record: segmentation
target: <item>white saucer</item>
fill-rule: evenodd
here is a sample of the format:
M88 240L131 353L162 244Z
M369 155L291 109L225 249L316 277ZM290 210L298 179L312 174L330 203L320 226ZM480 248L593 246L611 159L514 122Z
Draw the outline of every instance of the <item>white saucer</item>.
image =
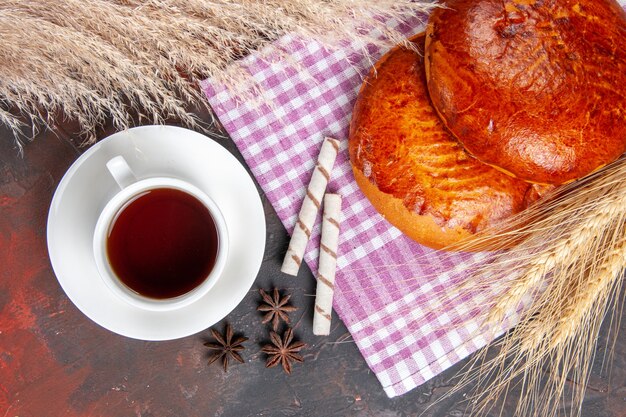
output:
M250 289L257 275L263 258L266 234L264 211L259 194L247 171L233 155L210 138L190 130L169 126L144 126L116 133L94 145L76 160L62 179L54 195L49 213L47 229L48 248L52 266L59 282L71 301L87 316L101 326L121 335L142 340L169 340L191 335L207 328L222 319L238 305ZM213 288L197 302L177 310L165 312L147 311L126 304L109 291L97 272L92 250L93 233L99 215L109 198L119 190L105 166L106 162L116 155L122 155L133 169L138 178L157 175L175 177L192 183L209 195L219 206L226 220L230 241L228 259L222 276Z

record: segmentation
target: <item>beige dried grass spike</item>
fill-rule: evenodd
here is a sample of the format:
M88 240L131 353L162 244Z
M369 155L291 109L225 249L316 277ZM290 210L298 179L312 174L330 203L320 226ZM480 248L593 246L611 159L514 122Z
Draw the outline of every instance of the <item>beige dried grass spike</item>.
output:
M242 79L243 71L229 65L238 59L286 34L295 34L305 39L315 38L331 48L343 40L357 41L365 51L368 42L390 46L404 40L399 32L388 29L377 16L394 18L400 21L435 7L431 1L392 0L91 0L3 0L0 4L0 119L17 138L25 134L20 123L54 129L59 120L69 118L79 122L84 139L93 142L98 127L109 121L118 129L126 128L137 120L141 123L161 123L168 119L176 119L191 127L197 127L198 120L188 110L188 106L207 106L198 82L209 77L214 77L243 93L257 91L251 78ZM365 28L377 28L384 36L375 38Z

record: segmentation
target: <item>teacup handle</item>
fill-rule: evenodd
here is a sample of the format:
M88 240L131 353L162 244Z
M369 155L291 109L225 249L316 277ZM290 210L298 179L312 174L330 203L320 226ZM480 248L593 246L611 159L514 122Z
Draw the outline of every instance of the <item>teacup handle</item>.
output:
M121 156L116 156L107 162L106 166L109 171L116 182L121 189L125 188L137 181L137 179L131 168L129 166L125 159Z

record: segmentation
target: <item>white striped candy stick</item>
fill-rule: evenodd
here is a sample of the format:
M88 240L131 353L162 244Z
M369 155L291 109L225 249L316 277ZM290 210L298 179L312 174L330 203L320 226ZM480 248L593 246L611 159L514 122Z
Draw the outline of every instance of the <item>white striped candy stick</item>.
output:
M335 278L336 274L337 253L339 237L341 210L341 196L337 194L327 194L324 198L324 211L322 223L319 263L318 268L317 285L313 324L313 333L316 335L329 335L330 331Z
M293 276L297 275L305 253L306 247L311 235L311 231L321 204L328 183L330 179L330 174L339 150L339 141L335 139L326 137L323 142L315 169L312 176L295 225L286 255L280 271Z

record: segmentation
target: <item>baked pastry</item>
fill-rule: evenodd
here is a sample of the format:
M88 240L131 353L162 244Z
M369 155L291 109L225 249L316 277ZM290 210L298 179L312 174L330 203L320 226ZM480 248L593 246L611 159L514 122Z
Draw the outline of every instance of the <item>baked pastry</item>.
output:
M481 161L527 181L548 184L560 184L580 178L617 159L626 149L626 14L615 0L452 0L432 14L427 31L426 50L426 73L431 99L446 126L471 154Z
M424 62L420 53L403 47L397 47L381 59L372 70L364 82L355 105L350 127L349 152L355 178L360 188L378 211L391 223L417 242L433 248L450 247L488 227L496 227L507 218L525 208L530 201L539 197L532 185L507 175L470 157L458 142L448 134L429 100L424 71ZM423 50L424 34L413 39L417 49Z

